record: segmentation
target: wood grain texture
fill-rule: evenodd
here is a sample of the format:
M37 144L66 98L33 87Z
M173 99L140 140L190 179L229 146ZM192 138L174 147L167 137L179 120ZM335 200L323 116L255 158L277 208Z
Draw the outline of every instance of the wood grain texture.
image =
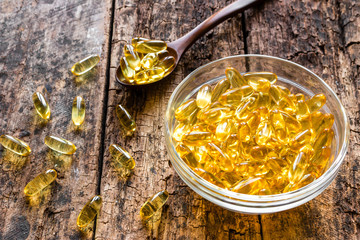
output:
M105 90L105 80L111 1L77 1L49 0L45 1L1 1L0 6L0 119L0 134L9 134L21 138L31 146L32 152L23 166L16 170L12 164L6 162L5 151L1 151L0 188L0 239L8 240L17 239L78 239L82 237L76 227L76 218L83 206L97 191L99 152L101 144L102 106ZM45 201L38 206L31 206L26 202L23 192L26 183L39 174L50 168L55 168L58 172L58 177ZM60 136L73 142L79 148L72 157L55 157L44 144L44 138L48 135ZM86 80L74 79L70 71L71 66L77 61L94 52L103 56L101 62ZM42 124L33 107L31 96L34 91L45 92L52 111L51 120L46 124ZM80 131L75 131L71 119L71 108L73 99L78 95L85 98L87 110L85 124ZM93 238L90 234L82 238Z
M359 123L359 63L357 59L360 39L359 24L359 16L360 4L353 1L293 1L272 1L265 4L261 9L251 10L246 13L247 44L249 53L257 53L275 56L291 60L304 66L313 71L325 80L337 94L347 111L351 126L350 147L346 158L335 181L319 196L313 200L297 208L280 213L261 216L263 239L360 239L360 220L359 211L360 197L358 193L359 185L359 133L358 129Z

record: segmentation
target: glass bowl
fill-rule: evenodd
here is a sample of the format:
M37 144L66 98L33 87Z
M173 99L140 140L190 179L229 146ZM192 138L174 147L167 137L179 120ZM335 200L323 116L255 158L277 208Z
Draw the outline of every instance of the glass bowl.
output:
M317 196L328 187L337 174L346 154L349 142L349 122L344 108L336 95L333 91L322 79L312 72L304 67L293 62L271 56L259 55L238 55L224 58L211 62L196 69L183 80L177 87L171 95L167 108L165 118L165 137L167 149L170 157L171 162L176 171L186 184L201 196L215 204L232 211L250 214L259 214L272 213L282 211L296 207L309 201ZM194 96L201 86L206 83L211 84L226 76L224 74L227 67L234 67L240 72L245 72L268 71L273 72L278 75L278 80L277 84L285 86L295 93L302 93L306 96L313 96L314 94L323 93L327 99L326 105L322 109L323 112L331 112L334 116L334 140L332 146L332 162L325 173L320 177L306 186L291 192L272 195L251 195L238 193L227 190L214 185L203 179L194 172L180 157L175 149L176 143L172 137L176 121L174 116L174 112L181 103Z

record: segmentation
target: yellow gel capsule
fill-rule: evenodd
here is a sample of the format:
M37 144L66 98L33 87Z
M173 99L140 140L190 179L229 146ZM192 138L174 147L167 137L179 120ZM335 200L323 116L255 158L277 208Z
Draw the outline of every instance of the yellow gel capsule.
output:
M331 155L331 148L327 146L323 146L320 151L316 151L314 155L310 161L312 165L323 168L326 166Z
M315 152L320 151L321 151L322 148L326 146L326 147L330 147L334 136L334 133L332 129L324 129L317 137L315 141L314 142L313 147L315 151Z
M28 144L27 144L21 140L16 138L9 135L1 135L0 138L0 144L5 148L19 155L24 156L28 156L31 152L31 150Z
M138 84L144 84L148 82L149 81L149 77L147 72L145 71L141 71L137 72L134 78L134 79L137 85Z
M51 112L50 109L49 105L45 97L39 92L35 92L32 97L33 103L37 112L42 119L48 120L50 117Z
M206 84L199 89L199 90L197 94L196 101L198 107L200 108L204 108L210 104L211 102L211 96L212 94L210 85Z
M245 85L248 85L247 81L243 78L243 76L234 68L230 67L226 69L225 74L227 78L230 82L231 86L234 88L238 88Z
M160 60L156 66L162 68L165 72L167 74L171 72L175 67L176 60L175 59L173 56L167 56Z
M300 150L305 145L310 143L314 137L314 133L313 129L307 129L301 132L300 132L293 137L290 141L290 148L296 151Z
M136 37L132 39L131 44L134 48L138 45L137 44L141 43L142 42L148 41L149 39L141 37Z
M128 152L119 146L115 144L111 144L109 148L109 151L112 156L114 167L116 170L120 170L124 168L130 170L134 169L135 165L135 161L134 160Z
M126 58L127 57L122 57L120 60L120 67L122 71L123 75L124 76L126 80L131 81L135 76L135 70L131 68Z
M234 125L232 121L228 120L222 120L217 126L215 135L218 141L225 141L230 135L234 128Z
M96 216L99 212L102 205L102 198L100 195L96 195L85 204L85 205L78 216L77 221L77 226L82 230L86 229L89 225L91 223L92 223Z
M127 136L131 136L134 132L136 129L136 124L134 119L122 105L118 104L116 107L116 114L118 118L119 122L122 127L124 131Z
M295 97L297 101L301 100L305 101L305 96L303 94L299 93L295 95Z
M162 51L167 49L167 45L166 42L159 40L148 40L146 41L138 42L135 46L133 45L135 49L135 51L142 53L154 53Z
M316 180L316 177L312 174L307 174L303 176L298 183L294 186L293 190L301 188L307 185Z
M50 169L43 173L37 176L26 185L24 189L24 194L29 197L33 196L39 193L48 186L55 180L57 176L57 172L53 169Z
M268 121L264 121L260 123L256 132L255 139L256 143L259 145L266 145L266 143L270 140L273 130L272 131L271 126Z
M211 173L201 168L195 168L194 171L197 174L202 178L207 181L217 186L222 188L226 188L222 181L215 176Z
M219 97L227 90L229 89L230 85L230 84L229 80L225 78L225 79L220 80L215 86L212 92L211 102L215 102L218 101Z
M218 100L222 105L227 106L238 106L242 101L242 99L248 97L252 95L254 91L250 86L246 85L238 88L230 89L221 95L220 96Z
M179 121L183 121L187 119L197 108L197 105L195 100L193 99L189 99L189 100L185 102L176 109L175 114L175 118Z
M162 51L155 53L158 55L159 61L163 60L164 58L169 56L170 57L172 57L167 50L162 50Z
M214 125L223 120L232 116L233 112L229 108L225 107L215 107L217 108L212 108L204 112L203 113L200 118L200 120L210 125Z
M149 53L147 54L142 58L140 63L143 68L146 69L150 69L154 67L152 66L155 66L159 60L158 55L155 53Z
M163 68L159 67L154 67L151 69L146 70L146 74L148 75L149 79L150 82L154 82L160 80L164 77L165 72Z
M262 161L266 160L267 156L268 150L266 147L262 146L255 146L251 148L250 153L250 154L253 159Z
M174 139L179 142L182 141L183 136L188 132L189 132L190 128L191 127L187 124L181 122L181 123L178 124L175 128L172 136L173 136Z
M143 221L148 221L152 216L153 218L154 214L160 210L166 202L168 200L169 194L166 190L162 191L161 191L154 195L145 202L142 206L140 210L140 216Z
M237 135L240 141L242 142L246 142L251 140L251 129L247 123L248 122L241 122L239 125L238 129L238 133Z
M89 71L93 68L98 64L100 60L100 56L98 55L91 55L86 58L81 60L73 65L71 69L71 72L76 76L82 75L83 74Z
M136 71L139 71L141 67L141 59L138 54L138 53L134 51L134 47L132 45L128 44L124 46L124 55L126 59L126 61L131 68Z
M297 107L296 105L297 109L296 114L300 116L309 115L310 113L309 109L305 101L304 100L301 100L297 101Z
M72 109L72 120L74 124L74 125L79 126L84 122L85 116L85 102L83 98L79 96L76 96L73 102Z
M255 191L258 190L257 186L261 183L259 182L263 179L260 177L254 177L256 178L251 177L245 180L241 180L232 187L231 190L232 191L245 194L254 194Z
M77 149L75 145L69 141L59 137L51 136L47 136L44 141L47 146L51 149L57 152L64 154L71 155L75 153L76 149Z
M254 103L255 99L251 97L249 98L248 98L242 102L241 103L237 108L235 112L235 116L238 120L242 121L247 119L249 116L251 112L251 109L248 108Z
M280 112L283 117L284 121L286 125L287 132L291 134L293 133L297 133L302 127L299 121L298 121L293 117L289 115L289 114L282 111L280 111Z
M262 79L252 78L248 80L248 83L255 91L260 92L266 93L269 92L271 84L268 80L264 79Z
M183 143L184 143L190 146L199 146L203 145L211 140L212 133L210 132L200 132L195 131L188 133L183 136Z
M288 173L288 178L289 176L290 183L297 183L304 175L305 171L309 164L309 160L311 156L306 152L304 151L300 151L298 155L296 156L295 160L292 165Z
M324 114L322 119L317 125L315 130L317 135L325 129L327 128L330 129L332 128L334 121L334 116L332 114L326 113L328 114Z
M246 118L246 122L250 128L252 133L255 134L255 133L257 129L259 124L260 124L261 118L260 113L257 111L253 111L253 112L249 114L247 120Z
M198 163L196 159L194 154L193 153L187 146L183 144L179 144L176 148L176 150L179 154L182 159L183 159L186 164L192 167L197 167L198 165Z
M255 83L259 81L260 80L266 80L271 83L269 84L274 84L277 80L277 75L271 72L249 72L243 75L244 79L250 83L250 81Z
M326 102L326 98L324 94L318 94L316 95L315 95L310 99L307 101L307 105L308 105L310 113L312 113L322 108L322 107Z

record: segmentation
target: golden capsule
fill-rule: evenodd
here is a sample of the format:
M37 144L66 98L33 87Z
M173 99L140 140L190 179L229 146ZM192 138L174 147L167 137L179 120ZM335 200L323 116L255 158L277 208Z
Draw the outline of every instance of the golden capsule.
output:
M71 155L75 153L76 149L77 149L75 145L69 141L59 137L51 136L46 136L44 141L47 146L51 149L57 152L64 154Z
M120 60L120 67L122 71L123 75L124 76L126 80L131 81L135 76L135 70L131 68L126 58L127 57L122 57Z
M269 157L265 164L268 168L272 170L275 174L278 174L283 175L287 173L287 170L289 166L287 161L280 158L274 157Z
M157 63L159 60L158 55L155 53L149 53L147 54L141 59L140 63L141 67L143 67L145 69L150 69L154 67Z
M169 51L165 50L163 50L156 53L158 55L159 61L161 61L165 59L167 57L171 57Z
M251 112L251 109L249 108L253 103L255 100L254 98L250 97L241 102L241 103L237 108L235 111L235 116L238 120L242 121L246 120L249 116Z
M136 37L132 39L131 44L134 48L138 45L137 44L141 43L142 42L148 41L149 39L141 37Z
M201 168L195 168L194 171L197 174L202 178L207 181L217 186L222 188L226 188L223 182L213 174Z
M231 134L234 130L234 126L235 127L233 122L229 120L226 119L222 121L217 125L215 135L218 141L225 141Z
M307 101L307 105L308 105L310 113L312 113L322 108L322 107L326 102L326 98L324 94L318 94L316 95L315 95L310 99Z
M221 143L219 143L222 147L222 149L227 155L231 160L234 164L235 163L239 160L240 155L239 153L239 149L241 145L241 141L240 143L239 138L237 135L238 134L232 134L226 139L225 144Z
M195 100L193 99L189 99L178 107L175 112L175 118L179 121L183 121L187 119L193 112L197 110L197 105Z
M161 80L164 76L165 72L163 68L159 67L153 67L153 68L146 70L146 74L148 75L150 83L151 82L155 82Z
M248 83L255 91L260 92L266 93L269 92L271 84L268 80L264 79L252 78L248 80Z
M232 191L245 194L252 194L258 191L258 187L257 187L260 183L262 179L261 177L254 177L256 178L251 177L245 180L241 180L232 187L231 190Z
M297 109L295 103L287 96L283 96L277 104L279 109L282 109L282 111L286 112L291 115L293 115L295 114Z
M250 127L252 135L253 133L254 135L257 129L259 124L260 124L261 118L260 113L257 111L253 111L253 112L249 114L247 119L245 120L249 127Z
M136 83L137 84L145 84L149 82L149 77L147 71L140 71L136 73L134 79L134 80Z
M184 135L190 130L190 126L188 124L184 123L180 123L175 127L172 137L173 135L174 140L180 142L181 142Z
M100 56L98 55L91 55L87 57L74 64L71 69L71 72L76 76L82 75L83 74L89 71L93 68L98 64L100 60Z
M225 92L226 93L221 94L218 100L222 105L227 106L238 106L242 101L242 99L248 97L252 95L254 91L250 86L246 85L238 88L230 89Z
M247 81L243 78L243 76L234 68L230 67L226 69L225 74L227 78L230 82L231 86L234 88L240 88L241 86L248 85Z
M128 152L119 146L115 144L111 144L109 148L109 151L112 157L113 161L113 165L116 170L126 169L130 170L134 169L135 165L135 161L134 160Z
M253 109L261 107L264 107L269 108L271 103L271 99L269 94L267 93L259 92L255 98L255 100L253 104L254 106L252 107Z
M162 51L167 49L167 45L166 42L159 40L148 40L146 41L142 41L137 43L135 46L133 45L135 49L135 51L142 53L154 53Z
M305 145L310 143L314 137L314 133L313 129L307 129L305 130L300 132L293 137L290 141L290 148L296 151L300 150Z
M307 174L303 176L298 183L294 186L293 190L301 188L307 185L316 180L316 177L312 174Z
M210 85L206 84L199 89L199 90L196 97L196 102L198 107L200 108L204 108L210 104L211 102L211 94L212 94Z
M211 132L204 132L192 131L194 132L186 133L183 137L183 143L184 143L190 146L199 146L204 145L211 140L212 134Z
M83 98L79 96L75 97L75 98L73 102L72 109L72 120L75 126L79 126L84 122L85 116L85 102Z
M297 116L301 116L301 117L305 115L309 115L310 113L309 109L305 101L303 100L298 100L297 103L297 110L296 112Z
M124 46L124 54L126 61L131 68L136 71L139 71L142 65L141 64L141 59L137 52L134 51L134 47L132 45L128 44Z
M305 151L300 151L298 155L296 156L295 160L292 165L288 173L289 180L291 184L298 182L304 175L305 171L309 164L309 162L311 155Z
M131 136L135 131L136 129L136 124L134 119L122 105L118 104L116 107L116 114L118 118L120 124L124 131L127 136Z
M224 78L225 79L220 80L215 86L212 92L211 102L217 102L220 96L221 95L229 89L230 85L230 83L228 79Z
M286 125L286 127L288 134L292 134L298 132L302 127L299 121L298 121L293 117L289 115L289 114L282 111L280 111L280 112L283 117L284 121Z
M17 138L13 137L9 135L1 135L0 138L0 144L5 148L19 155L24 156L28 156L31 152L31 150L28 144Z
M315 141L314 142L313 147L316 152L321 150L322 148L326 146L326 147L330 147L334 136L334 133L332 129L324 129L317 137Z
M49 105L45 97L39 92L35 92L32 97L33 103L37 112L42 119L48 120L50 117L51 112L50 109Z
M198 165L198 163L196 159L194 154L193 153L187 146L183 144L178 144L180 145L176 146L176 150L179 154L180 156L186 164L192 167L196 168Z
M269 122L265 121L264 121L260 123L256 132L255 139L256 143L259 145L266 145L266 144L270 139L273 131Z
M243 75L244 79L250 83L250 81L253 82L257 82L260 80L266 80L271 83L269 84L274 84L277 80L277 75L271 72L249 72Z
M165 74L167 74L171 72L175 67L176 59L172 56L168 56L160 60L159 63L155 66L162 68L165 72Z
M215 144L211 142L209 142L208 144L207 142L208 153L212 158L216 160L217 165L219 166L222 171L230 172L233 171L234 167L233 163L232 162L226 154Z
M232 116L233 115L233 111L230 109L226 107L215 107L217 108L212 108L206 111L202 114L201 120L207 124L211 125L215 125L219 122Z
M166 202L168 200L169 194L166 190L162 191L161 191L154 195L145 202L142 206L140 210L140 216L143 221L148 221L152 216L153 218L154 214L160 210Z
M237 135L240 141L242 142L246 142L251 140L251 129L248 123L246 122L241 122L239 125L238 129L238 133Z
M295 95L297 101L301 100L305 101L305 96L303 94L299 93Z
M78 216L77 221L77 226L78 226L80 230L84 230L92 223L95 218L99 213L100 209L102 205L102 198L100 195L96 195L85 204L85 205Z
M317 135L321 133L323 130L327 128L330 129L332 128L334 121L334 116L332 114L328 113L327 113L325 114L324 114L322 119L316 126L315 131Z
M260 160L261 161L266 160L267 156L268 150L266 147L262 146L255 146L251 148L250 153L251 157L256 160Z
M34 196L38 194L53 182L54 182L57 176L57 172L53 169L50 169L45 172L37 176L26 185L24 189L24 194L29 197Z

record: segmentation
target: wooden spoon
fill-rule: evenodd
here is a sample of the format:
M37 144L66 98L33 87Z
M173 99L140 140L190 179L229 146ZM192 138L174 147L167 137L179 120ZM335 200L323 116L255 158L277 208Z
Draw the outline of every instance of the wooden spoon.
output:
M229 18L245 10L250 7L263 1L264 0L238 0L234 2L215 13L200 24L195 28L182 37L174 41L167 44L167 49L172 56L176 59L175 66L177 64L184 53L194 42L216 26L224 21ZM127 86L143 86L160 81L170 74L174 70L176 66L173 69L170 73L167 73L165 77L157 81L152 82L145 84L131 84L124 81L125 79L122 73L120 66L118 66L116 73L116 80L121 84Z

